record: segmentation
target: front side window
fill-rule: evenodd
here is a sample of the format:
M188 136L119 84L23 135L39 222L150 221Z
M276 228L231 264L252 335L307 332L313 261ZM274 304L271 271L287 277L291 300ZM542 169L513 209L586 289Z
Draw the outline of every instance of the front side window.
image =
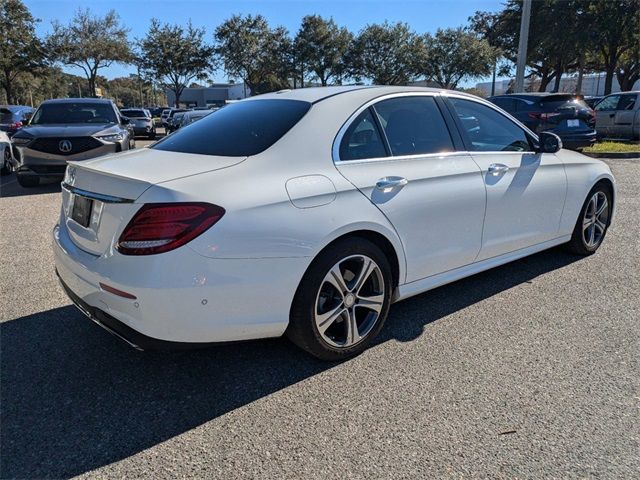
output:
M31 121L31 125L56 124L95 124L118 123L115 111L110 103L68 102L54 103L42 104L35 113Z
M261 99L259 100L246 100L231 104L208 115L188 128L181 129L156 143L152 148L158 150L220 156L248 156L255 155L267 149L277 141L297 123L311 109L311 103L303 101L283 99Z
M595 108L596 111L612 111L617 109L618 103L620 99L620 95L613 95L605 98L598 103Z
M346 131L341 142L340 149L340 160L350 160L385 157L387 156L383 141L381 137L370 108L366 108L349 127Z
M477 102L458 98L451 98L450 101L454 108L466 137L467 148L473 151L512 151L519 152L532 150L526 132L512 121L492 108Z

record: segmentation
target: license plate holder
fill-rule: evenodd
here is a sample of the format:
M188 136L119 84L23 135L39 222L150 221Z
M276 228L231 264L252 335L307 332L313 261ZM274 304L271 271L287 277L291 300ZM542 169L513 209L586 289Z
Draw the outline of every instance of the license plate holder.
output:
M72 209L71 218L77 223L86 228L88 228L90 223L92 210L93 206L93 200L79 195L74 195Z

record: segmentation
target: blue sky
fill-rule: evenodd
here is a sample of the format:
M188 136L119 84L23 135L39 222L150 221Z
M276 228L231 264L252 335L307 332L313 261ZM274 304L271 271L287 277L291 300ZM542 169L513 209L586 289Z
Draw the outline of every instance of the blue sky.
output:
M455 27L465 25L469 16L478 10L496 11L501 8L503 0L315 0L237 0L233 1L221 0L124 0L95 1L81 0L26 0L25 2L35 17L41 20L38 29L38 34L43 35L51 31L51 22L55 19L66 24L78 8L90 8L94 14L102 14L114 8L130 31L131 38L144 36L151 18L157 18L164 22L185 24L190 18L195 25L206 27L210 39L216 26L233 14L261 14L266 17L271 25L283 25L293 34L298 30L301 18L310 13L333 18L338 24L356 32L369 23L380 23L386 20L408 22L416 32L434 32L439 28ZM133 68L118 65L100 71L101 75L112 78L133 73ZM213 76L216 81L227 80L221 70ZM74 73L81 73L68 69Z

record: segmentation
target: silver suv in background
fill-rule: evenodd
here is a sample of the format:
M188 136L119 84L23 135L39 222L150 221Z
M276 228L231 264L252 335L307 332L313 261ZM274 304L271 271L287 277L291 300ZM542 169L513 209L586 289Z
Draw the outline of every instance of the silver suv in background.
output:
M599 137L606 138L614 138L630 140L640 140L640 91L631 91L612 94L605 97L595 105L594 109L596 114L596 129Z
M129 119L121 116L111 100L81 98L49 100L42 103L30 119L28 125L24 126L12 137L13 153L13 164L19 184L24 187L33 187L38 185L41 178L63 178L68 161L84 160L133 148L134 140L129 127Z

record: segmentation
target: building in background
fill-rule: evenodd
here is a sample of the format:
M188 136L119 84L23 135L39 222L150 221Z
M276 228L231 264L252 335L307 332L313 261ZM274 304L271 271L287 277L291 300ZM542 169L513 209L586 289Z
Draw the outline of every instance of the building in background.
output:
M605 73L598 73L594 74L587 74L583 76L581 94L587 96L599 96L604 95ZM559 92L575 93L577 84L577 75L561 77ZM512 79L496 80L495 89L495 95L506 94L510 86L514 83ZM485 96L491 96L491 90L492 82L482 82L475 85L476 89L480 90ZM537 91L536 79L525 79L525 91ZM615 93L620 91L620 87L618 82L614 75L611 93ZM545 91L552 91L555 83L551 82ZM633 90L640 90L640 80L634 86Z
M244 84L230 84L213 84L207 87L185 88L180 97L180 107L203 107L222 106L230 100L239 100L250 96L250 89ZM170 90L166 90L168 105L175 106L175 96L174 92Z

